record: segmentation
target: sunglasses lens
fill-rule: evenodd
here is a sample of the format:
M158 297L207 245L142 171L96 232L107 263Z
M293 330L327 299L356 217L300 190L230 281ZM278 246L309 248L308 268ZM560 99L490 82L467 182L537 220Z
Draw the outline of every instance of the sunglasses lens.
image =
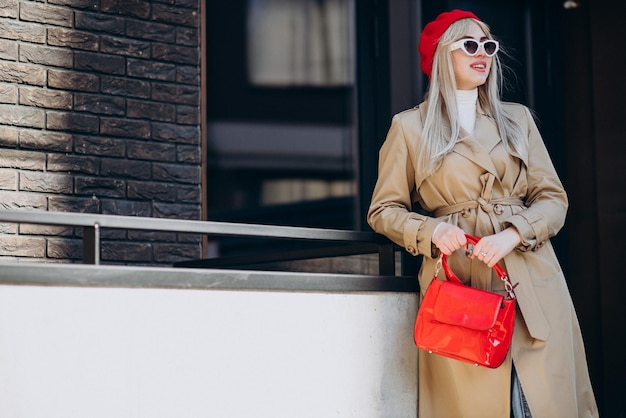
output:
M476 41L472 40L466 40L463 45L464 50L470 55L474 55L477 52L479 45Z
M487 41L484 43L484 47L485 53L489 56L490 56L494 55L497 49L497 45L496 42L492 41Z

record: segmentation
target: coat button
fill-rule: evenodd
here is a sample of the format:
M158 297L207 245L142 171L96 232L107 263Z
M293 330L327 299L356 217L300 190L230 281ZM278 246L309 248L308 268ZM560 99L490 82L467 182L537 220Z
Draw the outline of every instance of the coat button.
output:
M503 205L499 204L496 204L494 207L494 211L497 215L501 215L504 211Z
M470 215L470 209L468 208L463 208L461 212L461 216L465 218L469 217Z

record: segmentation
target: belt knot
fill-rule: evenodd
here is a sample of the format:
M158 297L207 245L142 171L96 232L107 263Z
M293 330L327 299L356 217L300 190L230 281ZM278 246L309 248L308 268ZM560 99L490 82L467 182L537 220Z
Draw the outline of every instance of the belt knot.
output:
M493 209L494 205L490 202L481 197L480 196L477 200L477 201L481 208L484 212L489 213L493 212Z

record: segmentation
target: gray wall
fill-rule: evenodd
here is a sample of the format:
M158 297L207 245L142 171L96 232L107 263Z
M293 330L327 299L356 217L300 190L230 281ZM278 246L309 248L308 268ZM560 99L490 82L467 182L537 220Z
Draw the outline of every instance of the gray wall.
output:
M199 54L199 0L161 1L83 0L51 0L44 2L0 0L0 206L55 211L134 215L197 220L201 218L200 91ZM102 260L110 262L166 263L200 256L200 238L166 233L134 234L112 231L104 235ZM0 225L0 260L20 258L78 260L81 256L80 231L66 228Z

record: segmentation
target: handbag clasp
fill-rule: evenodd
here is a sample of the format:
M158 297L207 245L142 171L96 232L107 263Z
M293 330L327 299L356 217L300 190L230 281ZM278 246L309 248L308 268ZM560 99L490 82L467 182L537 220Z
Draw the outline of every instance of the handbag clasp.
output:
M435 278L437 278L439 272L442 267L442 261L443 255L441 255L438 259L436 263L434 275Z

